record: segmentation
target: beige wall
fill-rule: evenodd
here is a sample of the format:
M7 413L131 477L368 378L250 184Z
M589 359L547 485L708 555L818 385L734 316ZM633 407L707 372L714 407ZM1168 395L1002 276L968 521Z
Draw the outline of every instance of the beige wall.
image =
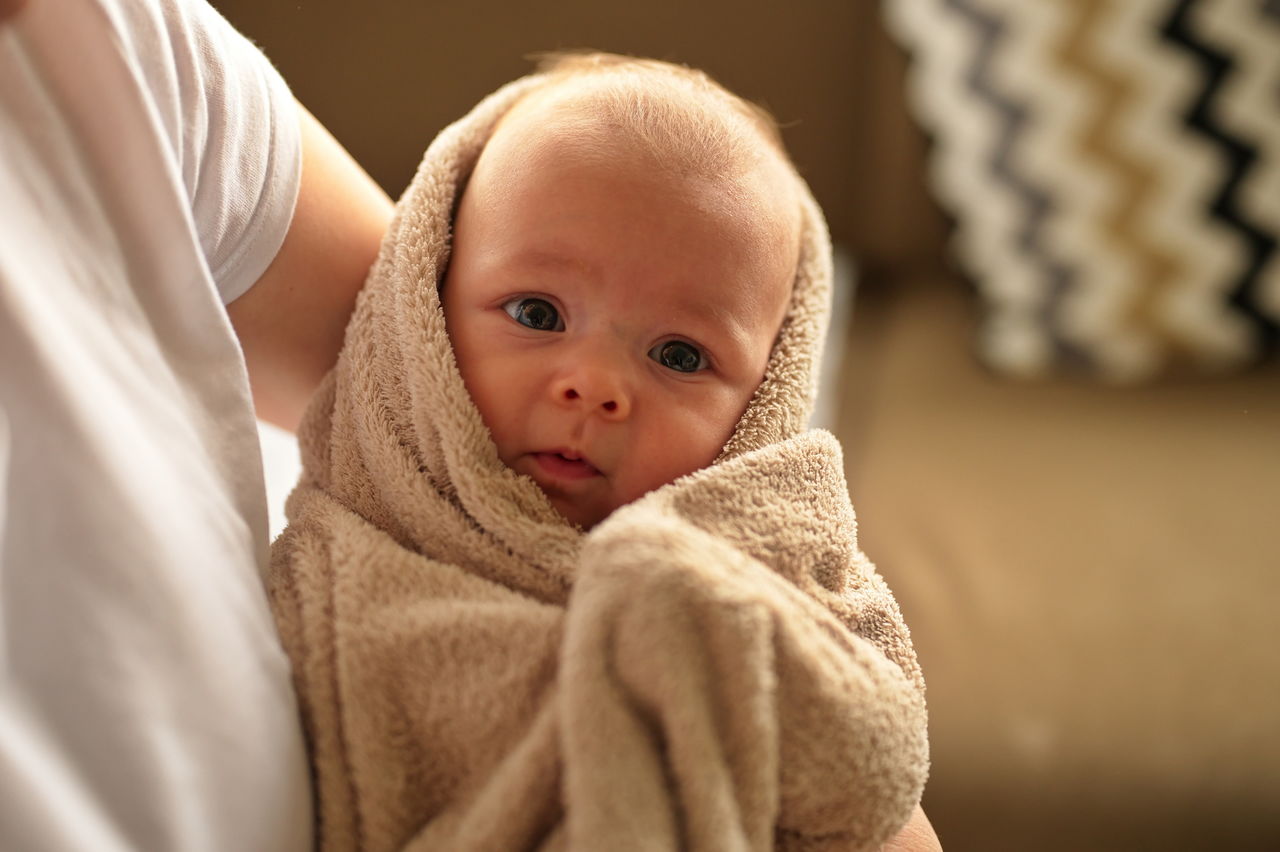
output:
M871 0L832 0L789 3L661 0L623 3L569 0L458 3L374 1L360 4L323 0L215 0L215 5L267 52L305 102L394 197L404 187L428 141L446 124L463 114L484 94L531 69L526 55L548 49L590 47L673 60L703 68L739 93L770 108L783 125L786 142L827 213L836 240L849 246L872 275L906 264L937 263L943 221L924 193L920 167L921 138L906 119L900 84L902 57L886 38Z

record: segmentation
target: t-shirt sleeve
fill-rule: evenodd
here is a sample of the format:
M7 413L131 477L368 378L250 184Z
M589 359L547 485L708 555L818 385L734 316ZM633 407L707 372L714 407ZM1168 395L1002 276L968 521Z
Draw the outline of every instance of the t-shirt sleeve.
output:
M260 50L203 0L124 0L117 5L108 3L108 13L120 16L117 29L151 99L162 133L171 147L190 206L199 241L223 302L228 304L248 290L274 260L292 220L301 177L301 146L297 107L285 81Z

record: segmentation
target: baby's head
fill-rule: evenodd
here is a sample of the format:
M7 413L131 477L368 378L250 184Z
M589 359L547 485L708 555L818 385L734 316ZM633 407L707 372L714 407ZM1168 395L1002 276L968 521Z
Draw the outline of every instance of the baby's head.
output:
M503 118L481 155L457 210L451 258L442 291L446 322L462 377L506 465L534 480L564 517L588 529L620 506L716 460L762 379L789 300L799 252L799 183L769 118L696 72L652 61L593 56L555 60L550 83L526 96Z

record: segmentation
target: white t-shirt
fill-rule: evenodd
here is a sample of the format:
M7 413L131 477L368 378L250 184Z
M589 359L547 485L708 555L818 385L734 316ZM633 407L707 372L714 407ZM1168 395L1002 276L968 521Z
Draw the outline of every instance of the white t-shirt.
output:
M286 659L278 643L260 580L268 541L262 474L244 363L222 305L246 290L272 261L289 226L300 177L300 147L295 106L282 81L257 50L200 0L36 0L0 28L0 850L284 850L310 848L311 817L306 758Z

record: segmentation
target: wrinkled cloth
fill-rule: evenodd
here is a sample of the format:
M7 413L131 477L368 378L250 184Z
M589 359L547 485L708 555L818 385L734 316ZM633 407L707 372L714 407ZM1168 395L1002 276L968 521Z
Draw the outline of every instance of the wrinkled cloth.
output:
M859 549L838 444L826 432L806 432L830 293L830 244L820 212L806 193L801 256L791 302L762 383L717 462L620 509L587 534L562 520L535 484L503 465L457 370L438 296L455 202L494 125L515 101L547 80L535 74L502 88L434 140L397 211L351 322L339 361L312 403L299 433L305 471L287 506L290 525L273 547L270 589L277 622L292 664L315 775L320 845L323 849L583 850L875 849L906 821L922 790L928 766L923 681L898 606Z

